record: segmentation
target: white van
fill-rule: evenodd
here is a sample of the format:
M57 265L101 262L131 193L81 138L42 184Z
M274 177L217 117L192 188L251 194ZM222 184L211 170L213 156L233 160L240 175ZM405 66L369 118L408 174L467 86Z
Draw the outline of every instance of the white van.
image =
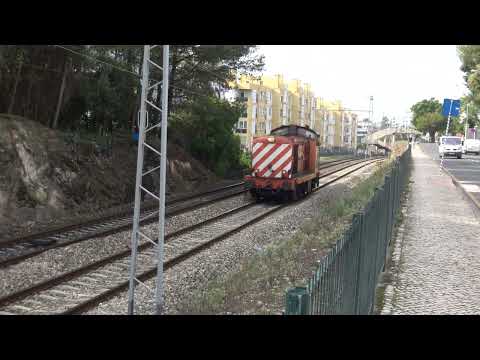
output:
M464 155L465 154L472 153L474 153L479 156L480 152L480 139L468 139L463 142L463 146L462 146Z
M462 157L462 140L460 137L452 136L442 136L439 140L439 153L440 157L444 157L449 155L451 156L455 156L459 159L463 158Z

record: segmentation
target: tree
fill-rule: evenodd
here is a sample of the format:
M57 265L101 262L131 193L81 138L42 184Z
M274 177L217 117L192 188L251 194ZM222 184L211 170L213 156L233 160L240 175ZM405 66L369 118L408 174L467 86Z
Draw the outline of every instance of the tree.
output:
M465 74L465 80L467 80L469 75L477 69L478 64L480 64L480 45L462 45L457 47L457 52L462 64L460 68Z
M442 105L439 101L434 98L429 98L431 99L426 99L419 102L418 102L412 106L410 110L413 112L412 122L415 127L417 122L418 117L420 117L428 113L438 113L440 114L442 109Z
M112 97L118 99L109 103L107 123L112 121L115 127L128 128L137 117L140 103L140 76L143 59L143 46L119 45L83 45L79 46L67 45L61 47L49 46L21 46L1 45L0 50L0 112L7 112L27 117L39 121L48 126L63 128L76 128L85 122L85 117L95 117L93 106L91 100L98 90L97 86L108 86L100 92L113 88ZM171 59L169 111L173 113L195 100L199 96L219 96L222 91L228 89L236 71L251 74L262 70L264 65L263 56L257 54L255 46L242 45L216 46L176 45L171 47ZM159 48L152 51L152 60L162 63L162 52ZM151 94L159 106L161 100L159 89L152 89ZM159 69L151 67L152 78L160 79L162 74ZM107 74L107 82L102 74Z
M473 99L471 95L468 95L461 98L461 112L466 116L462 121L462 127L466 126L464 122L466 120L468 123L468 128L472 128L479 125L479 119L480 107ZM467 110L467 104L468 106L468 113Z
M186 143L182 144L187 147L193 155L217 173L217 175L223 176L228 169L238 167L240 162L240 139L231 131L240 116L242 104L236 103L231 103L225 100L208 97L202 97L191 103L188 107L184 108L180 116L176 116L172 118L171 126L173 131L183 133Z
M412 123L418 131L424 132L428 132L430 134L430 138L433 142L435 132L440 131L446 128L446 123L445 118L441 115L442 105L437 99L431 98L430 99L426 99L416 103L410 108L413 114L412 119Z
M220 97L220 93L230 87L229 83L233 81L237 72L253 75L264 69L264 56L256 53L258 47L247 45L220 45L216 46L182 45L175 45L170 47L171 58L170 62L171 70L169 80L169 112L175 112L199 94ZM162 61L160 51L152 53L152 58L158 62Z
M439 132L444 130L446 128L445 119L440 113L434 112L428 112L430 113L425 113L417 117L415 126L417 130L422 132L429 133L431 139L433 140L435 137L435 132Z
M460 59L462 63L461 70L465 73L464 78L470 93L468 96L470 101L475 105L480 107L480 45L464 45L457 47L457 52Z

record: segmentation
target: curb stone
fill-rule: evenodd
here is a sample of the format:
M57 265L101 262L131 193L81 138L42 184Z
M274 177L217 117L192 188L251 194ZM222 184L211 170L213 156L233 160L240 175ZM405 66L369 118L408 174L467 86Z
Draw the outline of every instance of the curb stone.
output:
M477 211L477 215L480 214L480 201L474 198L474 196L469 193L460 183L458 179L448 170L444 167L440 167L451 179L454 185L462 191L464 195L468 196L467 197L470 201L475 207Z

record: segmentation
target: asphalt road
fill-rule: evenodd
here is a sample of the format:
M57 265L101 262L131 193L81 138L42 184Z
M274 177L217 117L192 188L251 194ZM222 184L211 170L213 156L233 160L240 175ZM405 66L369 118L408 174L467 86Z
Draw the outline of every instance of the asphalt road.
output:
M461 185L478 200L480 201L480 156L472 154L466 155L464 153L462 159L450 157L445 158L443 162L443 166L458 179ZM438 144L417 144L414 146L419 146L425 154L435 160L440 166L440 160L438 150Z

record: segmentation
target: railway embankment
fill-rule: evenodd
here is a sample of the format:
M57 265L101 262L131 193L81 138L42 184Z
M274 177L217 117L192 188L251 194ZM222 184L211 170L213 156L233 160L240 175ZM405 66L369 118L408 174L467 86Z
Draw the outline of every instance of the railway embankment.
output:
M128 132L114 134L111 151L108 155L99 150L94 141L70 138L67 133L50 129L41 124L22 117L0 114L0 240L34 231L38 231L82 217L88 217L105 209L121 205L133 201L137 151L136 146L131 140ZM207 186L219 180L209 171L177 145L169 144L168 150L167 185L167 194L171 195L198 190L202 186ZM155 186L155 179L151 178L151 186Z

